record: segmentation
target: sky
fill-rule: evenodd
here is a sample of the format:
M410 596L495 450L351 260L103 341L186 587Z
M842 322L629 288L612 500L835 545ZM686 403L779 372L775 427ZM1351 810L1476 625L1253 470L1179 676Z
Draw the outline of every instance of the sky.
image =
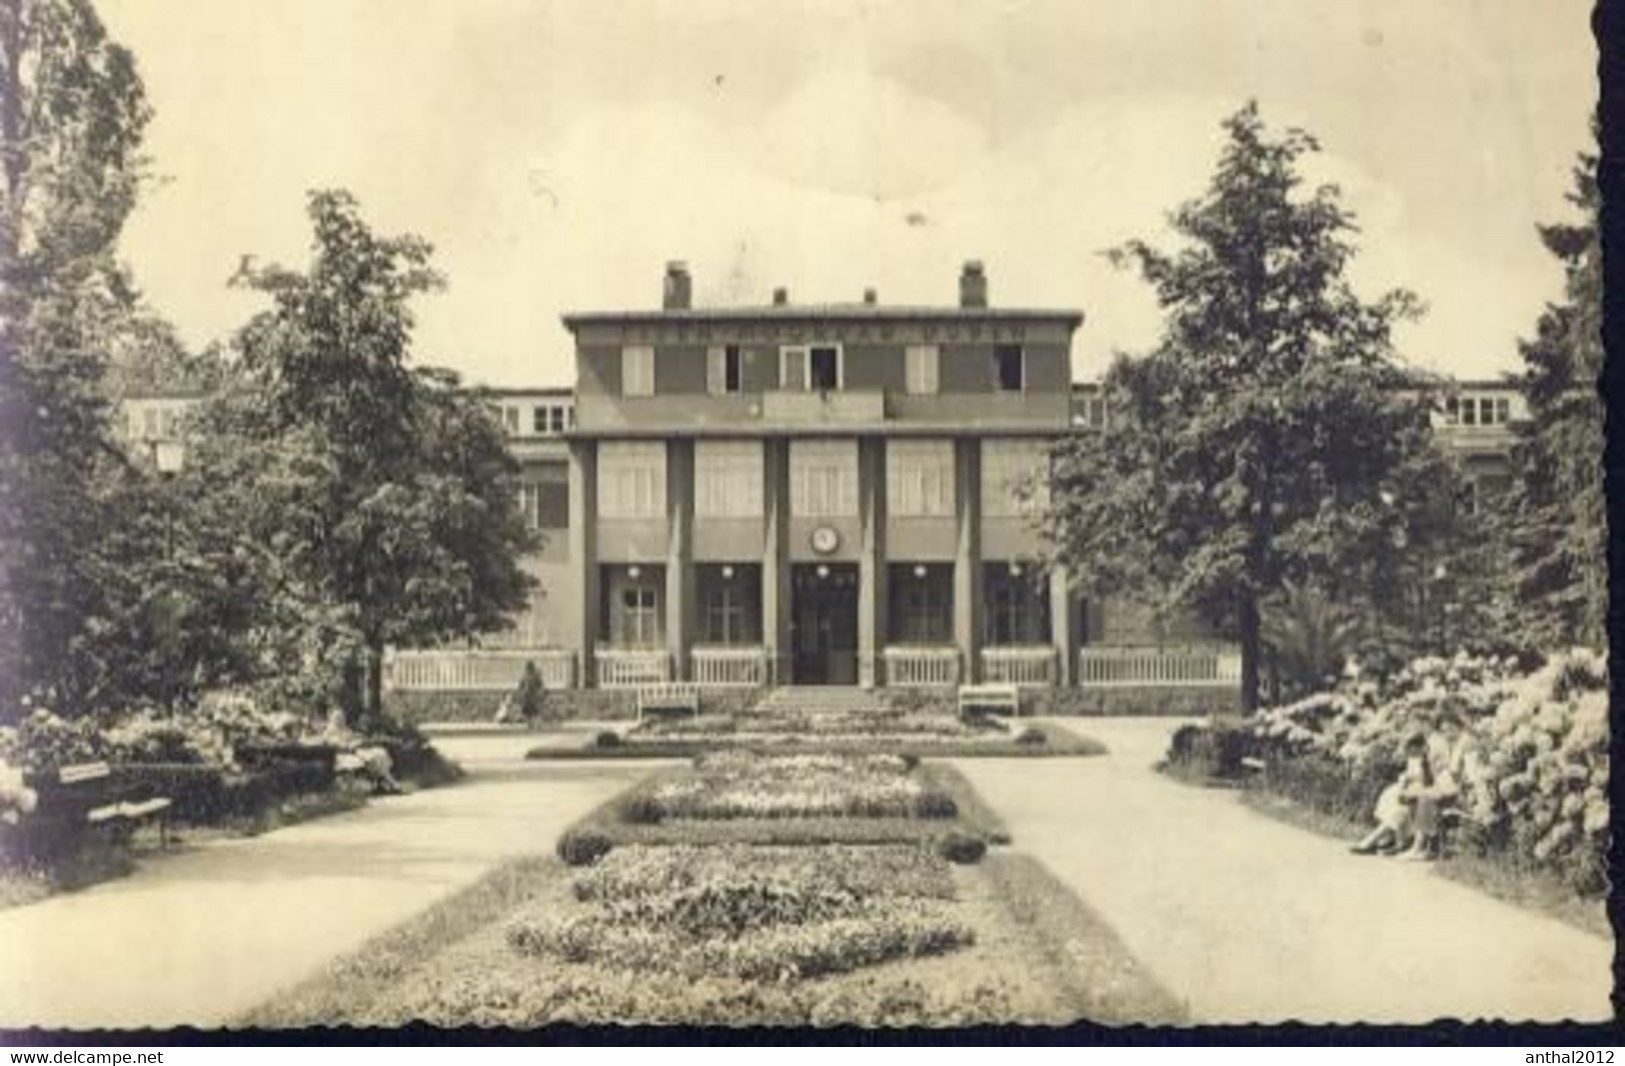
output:
M122 249L150 300L194 347L229 336L259 305L256 295L226 288L243 255L296 267L308 261L307 189L347 187L377 230L426 236L449 287L420 301L415 357L494 386L570 385L574 372L563 312L658 307L665 261L688 262L699 306L767 302L781 285L795 302L852 302L873 286L884 303L953 304L961 261L984 260L994 305L1079 308L1087 317L1074 342L1074 376L1098 378L1115 353L1146 350L1159 335L1159 311L1141 279L1112 268L1101 252L1134 236L1168 246L1167 212L1203 191L1221 146L1221 120L1254 98L1269 125L1306 127L1325 149L1306 168L1310 180L1336 182L1362 226L1352 280L1365 297L1407 286L1428 302L1428 316L1397 334L1402 354L1416 365L1476 378L1509 371L1544 302L1561 296L1561 268L1536 240L1534 225L1571 216L1564 198L1596 97L1589 0L768 0L100 0L110 32L135 51L156 115L147 140L156 180L125 231Z

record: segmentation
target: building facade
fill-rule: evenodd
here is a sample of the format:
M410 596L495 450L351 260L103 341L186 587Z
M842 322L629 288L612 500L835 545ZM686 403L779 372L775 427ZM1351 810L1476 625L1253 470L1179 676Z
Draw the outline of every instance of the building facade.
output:
M1135 602L1083 600L1070 592L1065 573L1038 565L1043 550L1031 516L1046 505L1046 451L1063 434L1111 431L1100 389L1071 381L1071 342L1084 320L1081 310L998 308L981 264L970 261L960 271L957 301L932 307L882 306L871 290L851 304L796 305L782 289L766 307L696 308L686 267L669 264L658 310L580 312L564 317L575 346L575 388L480 390L520 465L519 506L542 546L524 561L539 590L511 628L452 648L395 650L388 679L401 689L506 690L532 661L551 687L629 686L673 679L707 685L936 686L982 681L1096 687L1151 685L1234 686L1239 666L1233 651L1197 619L1160 619ZM1473 507L1486 506L1510 484L1511 425L1528 416L1524 398L1507 382L1463 382L1448 395L1435 427L1470 475ZM163 465L181 461L186 411L200 396L177 391L123 396L119 414L132 453Z

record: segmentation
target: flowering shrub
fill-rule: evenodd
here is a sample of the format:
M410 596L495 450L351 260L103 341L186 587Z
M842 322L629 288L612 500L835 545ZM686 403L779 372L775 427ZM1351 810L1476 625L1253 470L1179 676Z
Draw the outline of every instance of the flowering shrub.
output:
M507 941L516 952L620 969L660 969L690 978L726 976L757 980L790 981L849 971L892 959L945 953L972 942L972 932L952 914L952 878L943 860L920 848L701 848L636 846L617 850L574 884L574 895L592 906L581 912L560 914L552 907L525 915L508 928Z
M950 797L922 785L902 758L891 755L810 755L764 756L741 751L729 751L699 757L690 775L658 783L648 792L629 799L622 816L647 823L671 818L704 819L844 817L903 817L952 818L958 811Z
M1269 785L1339 815L1369 815L1371 800L1402 766L1407 743L1426 742L1435 768L1452 771L1458 790L1455 802L1485 839L1565 877L1581 892L1602 891L1609 819L1607 790L1609 734L1606 657L1580 648L1553 657L1537 672L1519 675L1512 661L1461 656L1418 659L1382 686L1353 670L1335 690L1261 712L1240 726L1201 728L1197 733L1226 732L1240 753L1264 757ZM1181 759L1199 746L1200 736L1176 736L1169 760ZM1438 729L1446 719L1462 724L1463 739L1450 751Z
M25 783L22 770L0 759L0 823L16 825L22 817L30 813L36 808L38 799L37 793Z
M27 773L51 772L61 766L97 760L103 757L104 747L97 722L82 718L66 718L46 708L34 708L14 727L0 728L0 760Z

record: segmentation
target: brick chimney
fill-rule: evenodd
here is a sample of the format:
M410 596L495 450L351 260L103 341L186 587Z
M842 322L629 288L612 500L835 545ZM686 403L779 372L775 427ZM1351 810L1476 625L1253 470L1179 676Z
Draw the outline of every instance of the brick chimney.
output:
M982 262L978 260L967 260L963 266L959 284L960 304L961 308L986 308L988 304L987 281Z
M863 304L873 306L877 304L877 292L875 288L871 287L865 289L863 293Z
M674 261L667 262L663 291L663 309L668 310L689 310L692 306L692 292L691 279L685 261Z
M788 304L788 290L784 287L778 287L773 290L773 304L776 306L784 306Z

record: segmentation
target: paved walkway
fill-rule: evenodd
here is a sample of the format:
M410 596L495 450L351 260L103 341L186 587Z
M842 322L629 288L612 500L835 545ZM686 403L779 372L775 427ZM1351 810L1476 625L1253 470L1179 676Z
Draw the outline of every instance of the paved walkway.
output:
M471 780L457 786L378 801L357 812L325 818L251 839L214 842L146 861L132 877L0 914L0 1027L51 1027L219 1025L476 879L509 855L547 851L568 824L652 768L648 764L526 763L519 757L536 736L455 738L439 741L441 748L471 771Z
M1150 771L1173 727L1168 721L1126 719L1075 723L1110 746L1112 755L1086 760L963 760L957 765L1011 825L1016 847L1036 856L1101 914L1171 991L1188 1001L1194 1020L1215 1023L1282 1020L1424 1022L1440 1017L1605 1020L1610 1012L1612 942L1450 882L1422 864L1351 856L1343 843L1275 821L1246 808L1233 793L1182 786Z

